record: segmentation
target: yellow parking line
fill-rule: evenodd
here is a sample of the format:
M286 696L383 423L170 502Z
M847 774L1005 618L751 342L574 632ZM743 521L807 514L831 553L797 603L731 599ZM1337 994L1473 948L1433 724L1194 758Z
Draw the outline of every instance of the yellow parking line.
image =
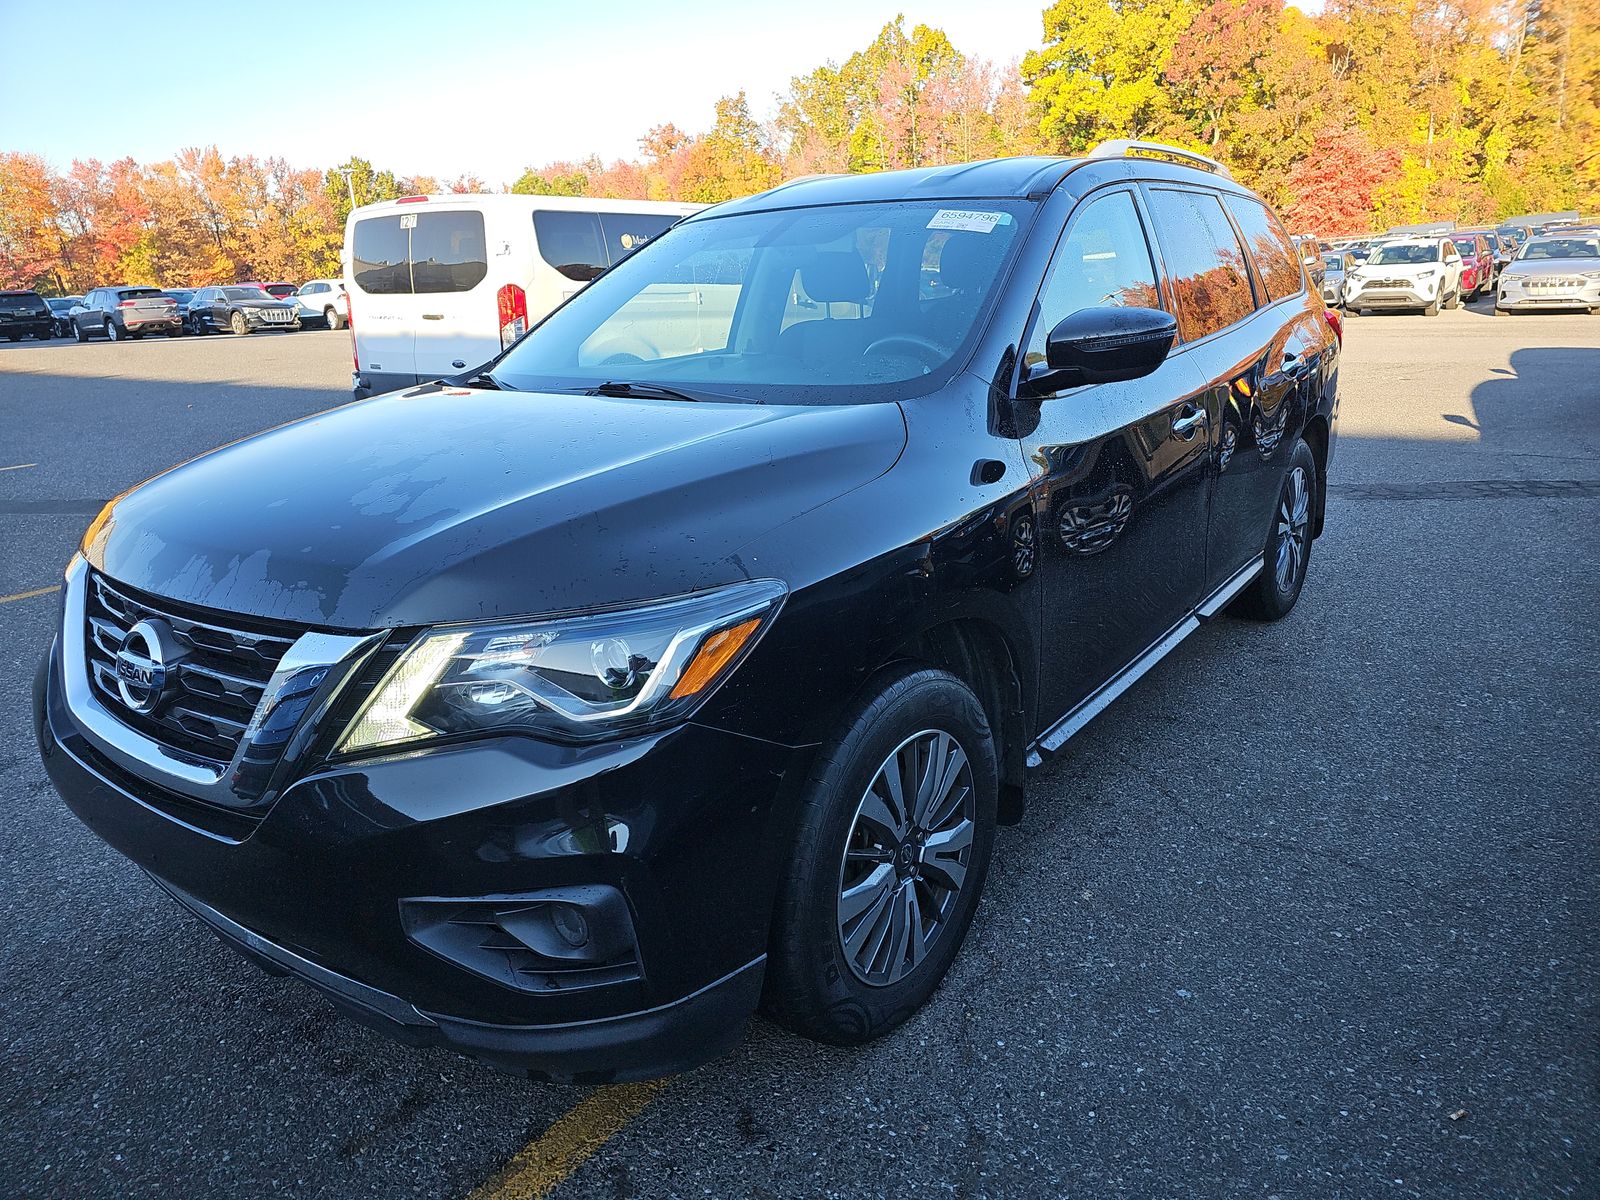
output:
M515 1155L497 1172L472 1192L466 1200L543 1200L607 1142L634 1120L669 1081L654 1080L599 1088L587 1096Z
M58 585L47 587L4 596L0 596L0 604L28 599L52 593L58 591Z

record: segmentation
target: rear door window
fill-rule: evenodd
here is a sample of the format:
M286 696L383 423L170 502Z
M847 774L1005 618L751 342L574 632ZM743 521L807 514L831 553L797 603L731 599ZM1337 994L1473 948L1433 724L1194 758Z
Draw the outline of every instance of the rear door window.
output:
M400 213L363 219L355 223L352 235L352 273L356 284L362 291L375 295L409 294L411 290L409 259L409 230L402 227Z
M488 275L485 227L482 213L476 210L448 209L432 211L413 211L364 219L356 223L352 237L352 273L359 289L372 295L429 294L471 291Z
M1275 302L1298 294L1302 289L1302 270L1292 242L1280 224L1263 204L1251 198L1229 195L1224 202L1236 221L1255 264L1269 301ZM1324 260L1329 269L1341 269L1339 260L1335 256Z
M1151 193L1151 208L1178 309L1177 316L1185 341L1196 341L1239 322L1254 312L1254 295L1246 268L1244 251L1215 194L1155 188Z
M487 255L484 219L481 212L469 209L420 211L411 233L410 252L412 287L415 293L445 293L471 291L487 276Z

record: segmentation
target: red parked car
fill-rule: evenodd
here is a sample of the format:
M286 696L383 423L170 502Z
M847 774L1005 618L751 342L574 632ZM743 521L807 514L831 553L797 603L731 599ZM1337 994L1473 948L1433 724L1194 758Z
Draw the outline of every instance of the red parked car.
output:
M1496 272L1494 252L1487 239L1482 234L1456 235L1453 240L1461 256L1460 294L1464 300L1474 299L1480 295L1493 292Z

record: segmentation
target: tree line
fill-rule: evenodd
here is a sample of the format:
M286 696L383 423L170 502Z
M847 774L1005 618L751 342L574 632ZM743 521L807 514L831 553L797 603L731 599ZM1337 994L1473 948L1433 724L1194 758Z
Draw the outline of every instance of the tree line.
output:
M644 132L636 158L553 162L525 171L506 189L517 193L715 202L763 189L794 175L915 167L1012 154L1076 154L1112 137L1147 138L1195 148L1219 158L1278 207L1294 230L1329 236L1442 217L1480 223L1516 213L1600 206L1600 0L1333 0L1316 16L1271 0L1059 0L1043 11L1041 44L1008 64L964 54L942 30L895 19L865 48L795 78L762 118L742 91L717 101L711 128L694 133L663 123ZM162 163L76 161L60 172L36 155L0 152L0 285L74 292L105 282L202 284L243 279L301 279L337 273L343 223L352 205L426 192L490 190L481 178L401 177L357 156L327 170L295 168L281 158L222 157L214 147L187 149Z

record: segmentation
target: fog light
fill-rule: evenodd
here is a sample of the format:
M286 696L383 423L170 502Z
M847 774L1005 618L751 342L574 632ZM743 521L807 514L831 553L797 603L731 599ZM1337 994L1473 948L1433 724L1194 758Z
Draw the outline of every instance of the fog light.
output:
M557 932L567 944L575 949L586 945L590 936L587 922L580 910L573 906L564 904L554 904L551 909L551 921Z

